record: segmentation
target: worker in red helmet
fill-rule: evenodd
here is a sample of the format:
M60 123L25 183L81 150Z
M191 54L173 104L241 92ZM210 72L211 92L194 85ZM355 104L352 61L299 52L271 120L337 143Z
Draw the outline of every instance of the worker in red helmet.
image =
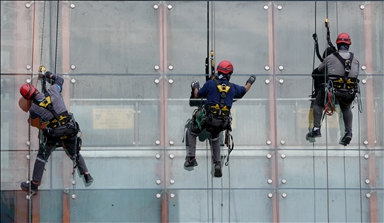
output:
M201 89L198 81L193 81L191 85L193 99L194 98L206 98L206 101L203 107L198 112L194 112L192 124L189 126L188 131L189 151L184 166L187 167L193 167L198 165L195 155L196 153L196 137L205 129L210 132L213 157L213 161L215 166L214 173L215 177L222 177L219 134L223 131L227 130L231 131L231 114L230 112L234 98L238 95L243 95L249 90L256 79L255 75L250 76L246 82L245 86L240 86L229 81L234 70L234 68L231 62L227 60L223 60L217 65L218 79L207 81ZM201 115L205 116L202 119Z
M62 86L64 82L63 78L48 71L40 77L49 78L51 85L45 94L40 92L31 84L23 84L20 89L20 94L27 100L32 101L29 111L31 119L40 118L42 123L41 128L46 139L40 144L38 153L35 161L32 179L32 182L27 181L21 183L21 189L28 192L31 187L31 195L36 194L41 183L45 166L51 153L55 149L58 142L62 142L64 150L74 163L74 168L77 166L81 175L84 175L86 183L91 183L93 179L88 170L83 157L82 156L79 151L81 146L81 139L78 134L81 134L78 123L74 119L73 114L68 112L61 96Z
M337 37L336 42L338 51L333 53L326 57L322 63L312 72L315 73L325 73L326 84L318 93L315 100L313 112L314 120L314 127L306 136L307 140L311 141L311 138L321 137L321 130L320 132L322 113L324 108L325 92L329 92L334 94L335 98L339 103L343 115L343 119L345 126L345 134L338 143L345 146L349 144L352 138L352 127L353 115L351 109L351 104L354 100L358 91L359 59L351 52L349 52L349 48L352 42L348 33L342 32Z

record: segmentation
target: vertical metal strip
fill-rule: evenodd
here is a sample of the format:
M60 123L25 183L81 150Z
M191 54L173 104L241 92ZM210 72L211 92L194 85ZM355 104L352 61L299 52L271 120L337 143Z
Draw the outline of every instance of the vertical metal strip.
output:
M70 19L69 6L63 2L59 1L57 3L59 8L59 4L63 4L61 8L61 20L62 54L61 53L62 61L62 74L67 75L69 71L70 64ZM71 200L70 194L63 193L62 198L62 207L63 205L62 214L62 222L65 223L71 222L71 213L70 198ZM70 83L67 78L63 87L62 96L68 111L70 111ZM72 166L68 164L73 162L64 162L64 160L69 158L65 155L62 157L63 161L63 172L62 177L65 179L69 176L71 176ZM68 186L68 181L63 179L63 189ZM58 63L59 55L55 63L55 70L56 68L56 63ZM58 45L59 38L56 38L57 43L54 45ZM58 26L56 27L59 31L59 24L61 23L57 23Z
M37 5L41 2L35 1L33 5L33 23L32 27L33 31L33 35L32 40L33 38L32 57L32 74L37 73L37 69L41 63L40 58L41 49L39 46L40 43L39 38L40 31L39 31L41 27L40 24L39 16L40 14L39 5ZM31 219L33 223L39 223L40 221L40 197L42 193L38 193L38 194L31 197L31 209L30 207L31 213ZM32 172L33 170L33 165L34 164L30 165ZM38 141L38 149L40 145L39 146L40 141ZM30 133L28 137L32 138ZM33 84L33 80L31 83ZM42 35L41 38L43 38Z
M161 218L164 223L169 223L169 202L167 186L169 168L166 155L166 141L168 138L168 132L167 128L168 114L167 110L168 104L168 91L167 87L168 85L166 76L167 56L167 34L166 25L167 21L166 16L166 5L164 1L159 10L159 34L160 68L160 72L161 80L159 84L159 90L160 92L159 97L160 117L159 115L160 123L160 144L161 148L164 152L163 160L164 164L164 171L162 171L162 186L165 193L163 193L161 206L162 214Z
M271 68L272 76L272 81L270 82L269 95L269 111L271 115L270 118L270 134L271 147L274 151L274 157L271 161L271 171L273 182L273 186L276 190L276 194L275 198L272 198L272 218L274 223L280 222L279 217L279 199L277 186L278 178L278 162L277 139L277 125L276 102L275 88L276 56L275 48L276 40L275 26L274 13L274 7L269 7L268 14L268 41L269 61L269 65L272 69Z
M376 188L377 184L376 183L377 174L376 173L376 160L374 151L375 149L375 127L374 100L373 102L374 95L373 82L373 78L368 78L366 84L366 103L367 108L365 109L367 120L367 126L366 124L367 131L368 143L368 147L372 152L369 157L368 165L370 184L372 188ZM364 46L365 52L366 74L372 74L373 59L372 54L373 53L372 46L372 23L371 4L366 4L364 11ZM370 223L378 222L379 218L378 219L377 193L376 191L371 193L369 205L370 211Z

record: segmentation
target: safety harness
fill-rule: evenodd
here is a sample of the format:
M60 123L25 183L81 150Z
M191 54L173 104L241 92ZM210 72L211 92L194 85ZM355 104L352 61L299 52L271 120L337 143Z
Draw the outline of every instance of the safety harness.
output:
M334 87L339 90L346 90L350 92L350 94L354 94L356 89L357 82L357 78L351 78L349 77L349 73L351 70L351 64L353 60L354 54L350 52L350 57L351 58L347 59L342 58L338 52L333 53L333 55L337 57L339 60L344 66L344 68L345 72L343 77L341 77L334 75L328 75L330 80L332 80L333 84Z
M351 70L351 65L353 60L354 54L349 51L350 57L349 59L343 59L337 51L332 54L343 64L344 68L344 74L343 78L338 75L328 75L328 81L327 85L325 89L324 108L325 114L330 116L334 113L335 109L335 93L338 91L347 91L354 96L358 91L358 79L349 77L349 74Z
M45 127L56 128L60 126L64 125L70 121L71 119L67 111L66 111L59 115L56 112L53 108L51 97L47 91L45 93L44 91L45 97L44 101L38 102L36 100L35 104L39 105L38 106L48 110L54 115L54 118L44 123L44 129Z

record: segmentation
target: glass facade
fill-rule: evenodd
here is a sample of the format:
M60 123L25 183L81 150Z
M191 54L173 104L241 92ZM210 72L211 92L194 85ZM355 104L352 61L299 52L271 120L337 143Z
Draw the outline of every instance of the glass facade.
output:
M384 1L126 1L1 1L1 222L270 222L384 222L384 15ZM20 188L20 182L30 179L39 146L38 122L28 120L25 100L21 99L18 87L27 82L41 89L37 71L40 65L65 78L62 95L67 106L79 123L83 134L82 154L95 181L88 186L78 172L72 173L72 163L60 146L50 157L38 193L30 199ZM206 58L208 58L208 72L212 63L226 59L235 64L231 82L243 85L251 74L258 78L251 89L242 99L235 102L232 111L232 131L235 147L230 156L229 166L223 166L223 178L213 178L210 143L206 131L199 135L196 154L199 165L191 169L183 166L187 152L186 125L196 107L189 107L190 83L197 79L202 86L206 79ZM350 49L360 61L360 95L353 105L353 139L346 148L338 143L344 132L344 123L338 107L333 115L323 118L322 137L308 143L305 136L312 127L311 96L313 89L311 72L320 62L316 56L312 34L317 33L321 55L327 44L327 31L323 23L328 17L331 40L334 44L338 32L348 32L353 42ZM221 153L224 164L228 156L228 149L223 142Z

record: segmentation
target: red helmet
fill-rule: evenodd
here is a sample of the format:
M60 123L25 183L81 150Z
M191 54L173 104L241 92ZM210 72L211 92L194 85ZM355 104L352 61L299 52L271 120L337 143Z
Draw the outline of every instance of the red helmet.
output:
M336 44L343 43L350 45L351 45L351 39L348 33L343 32L339 34L336 40Z
M20 87L20 94L27 100L31 100L33 96L36 91L36 90L33 85L29 84L25 84Z
M225 74L232 74L233 70L233 66L231 62L227 60L224 60L220 62L217 67L217 71L222 73Z

